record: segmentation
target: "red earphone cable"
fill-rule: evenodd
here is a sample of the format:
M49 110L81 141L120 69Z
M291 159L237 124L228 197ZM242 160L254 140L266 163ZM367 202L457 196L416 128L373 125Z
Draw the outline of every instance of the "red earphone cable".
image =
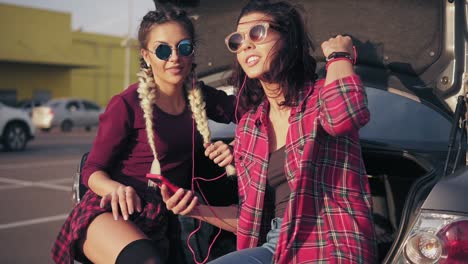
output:
M191 189L194 194L195 192L195 187L194 185L196 180L198 189L203 200L213 215L220 220L223 221L215 212L210 206L207 199L203 193L199 184L197 180L209 182L217 180L225 176L226 172L212 179L207 179L199 177L195 177L195 135L196 127L195 120L192 120L192 174ZM193 231L189 235L186 242L189 249L193 255L193 259L196 264L204 264L208 259L210 255L212 247L217 239L221 233L221 228L218 228L218 232L211 243L208 249L207 255L203 261L199 263L196 258L195 253L193 249L190 244L190 240L193 235L201 228L201 220L198 220L198 227ZM245 75L243 82L236 99L235 114L236 124L240 123L239 122L238 115L238 111L240 96L245 86L247 78L247 75ZM195 78L192 78L192 89L195 89Z
M247 75L245 75L242 86L241 87L239 90L239 92L236 97L235 115L236 123L237 124L239 123L238 114L238 110L240 99L240 95L241 95L246 83L247 77Z
M203 261L199 262L196 258L195 252L194 251L190 244L190 240L195 233L201 228L201 220L198 220L198 227L193 231L189 235L186 242L188 247L192 254L194 262L197 264L202 264L206 263L210 255L213 246L216 240L219 236L221 232L220 227L217 234L213 239L209 246L208 250L207 255ZM192 120L192 171L191 190L195 195L195 188L194 183L196 179L203 179L195 176L195 135L196 127L195 120ZM197 181L198 189L205 203L209 206L208 201L204 195ZM192 85L192 89L196 88L195 87L195 80L193 79ZM223 175L217 177L212 180L217 180L225 174L224 172ZM214 215L219 218L215 213Z

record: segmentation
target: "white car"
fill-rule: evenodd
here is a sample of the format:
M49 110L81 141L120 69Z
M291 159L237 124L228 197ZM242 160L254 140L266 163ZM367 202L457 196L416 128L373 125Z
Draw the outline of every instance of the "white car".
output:
M10 107L0 103L0 141L6 151L17 151L22 150L25 148L28 141L34 138L35 132L35 128L32 123L28 113L16 108Z
M99 120L99 115L103 112L102 108L95 103L84 99L66 98L52 99L42 106L35 107L32 112L32 118L34 125L44 131L48 131L55 127L60 127L62 131L67 132L71 131L75 127L84 127L88 132L94 126L98 126Z

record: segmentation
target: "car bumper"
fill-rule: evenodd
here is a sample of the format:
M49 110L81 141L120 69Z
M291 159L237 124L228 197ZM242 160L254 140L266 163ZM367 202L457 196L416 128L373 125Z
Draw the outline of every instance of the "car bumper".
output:
M48 129L52 127L52 123L51 120L34 120L33 122L35 127L39 128L40 129Z

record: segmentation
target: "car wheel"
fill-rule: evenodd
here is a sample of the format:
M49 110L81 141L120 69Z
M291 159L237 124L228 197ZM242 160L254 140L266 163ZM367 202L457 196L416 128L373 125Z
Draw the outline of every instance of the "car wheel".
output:
M87 132L91 131L91 126L86 126L85 129Z
M46 132L50 132L51 128L42 128L41 131Z
M17 151L22 150L25 148L27 141L28 136L27 135L27 130L24 125L23 125L19 123L15 123L8 125L5 131L3 143L4 146L7 151Z
M61 125L61 130L64 132L70 132L72 129L73 125L72 121L68 120L64 120Z

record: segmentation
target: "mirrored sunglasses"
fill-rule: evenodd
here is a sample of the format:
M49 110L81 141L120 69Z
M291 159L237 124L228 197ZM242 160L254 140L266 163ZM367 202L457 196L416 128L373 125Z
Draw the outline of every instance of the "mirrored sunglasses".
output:
M249 40L256 44L260 43L266 39L269 27L269 23L265 22L259 24L253 25L246 33L236 32L232 33L225 38L225 42L228 50L234 53L237 53L248 35Z
M190 40L182 40L177 44L176 48L171 47L170 45L165 43L161 43L155 50L154 53L156 57L162 60L167 60L171 57L172 53L173 50L177 49L177 52L179 56L184 56L184 57L192 55L194 51L194 46Z

